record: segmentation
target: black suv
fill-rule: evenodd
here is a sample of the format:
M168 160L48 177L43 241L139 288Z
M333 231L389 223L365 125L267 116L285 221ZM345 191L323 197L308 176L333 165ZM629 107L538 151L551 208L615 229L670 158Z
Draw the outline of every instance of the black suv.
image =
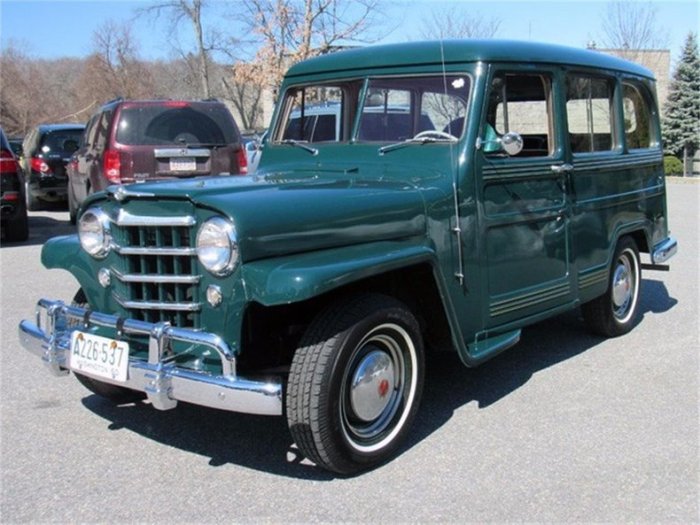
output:
M28 237L28 221L24 195L24 187L21 170L9 143L1 127L0 129L0 192L1 214L0 225L5 240L12 242L25 241Z
M36 127L25 137L22 147L24 156L22 162L22 167L25 175L27 208L32 211L40 209L44 203L65 201L67 194L67 183L66 166L71 156L78 148L80 138L85 128L84 124L44 124Z
M89 194L105 189L108 185L144 182L148 180L180 178L219 174L247 174L246 153L242 145L240 132L230 112L223 103L215 100L194 101L174 100L130 100L116 99L105 104L88 122L79 149L72 158L69 167L69 187L68 196L71 221L74 222L78 207Z

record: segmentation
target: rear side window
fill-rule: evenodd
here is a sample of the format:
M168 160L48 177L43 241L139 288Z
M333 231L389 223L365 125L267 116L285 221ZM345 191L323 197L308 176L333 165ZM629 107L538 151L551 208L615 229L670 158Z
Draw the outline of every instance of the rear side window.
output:
M567 115L569 130L569 142L573 153L609 151L614 148L613 137L612 105L613 97L613 82L607 79L576 75L569 75L567 79Z
M126 145L223 145L237 142L238 137L231 117L227 110L219 105L197 106L193 105L173 106L158 106L151 105L136 107L123 107L120 114L116 135L116 142Z
M648 101L642 94L642 91L632 84L624 82L623 85L623 110L625 130L625 138L628 149L635 149L648 148L652 146L653 130L651 126L651 113Z

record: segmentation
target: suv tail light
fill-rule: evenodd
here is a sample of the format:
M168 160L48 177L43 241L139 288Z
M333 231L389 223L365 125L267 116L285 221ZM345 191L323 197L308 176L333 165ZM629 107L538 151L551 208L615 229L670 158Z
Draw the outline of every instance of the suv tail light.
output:
M122 182L121 177L121 165L120 152L117 150L109 150L109 149L104 152L103 161L103 172L106 179L112 183L119 184Z
M4 150L0 151L0 173L9 173L18 172L17 162L11 152Z
M241 147L236 154L236 158L238 166L238 172L240 175L244 175L248 173L248 168L247 157L246 153L245 148Z
M42 158L32 157L30 163L32 171L40 172L42 174L51 174L53 170L51 168Z

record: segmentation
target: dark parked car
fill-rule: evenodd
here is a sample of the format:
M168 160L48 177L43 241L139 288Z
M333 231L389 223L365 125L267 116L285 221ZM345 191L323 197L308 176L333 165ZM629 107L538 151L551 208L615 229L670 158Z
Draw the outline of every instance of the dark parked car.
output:
M10 147L16 158L18 159L23 156L23 152L22 145L24 139L21 137L7 137Z
M4 239L12 242L23 241L28 238L28 221L24 195L24 188L22 172L9 143L2 129L0 127L0 186L1 218L0 223Z
M78 149L79 140L85 128L84 124L44 124L36 127L26 136L22 146L24 156L22 160L22 165L26 181L26 194L27 206L30 211L40 209L44 203L66 201L67 182L66 167L71 155Z
M70 215L73 222L79 205L90 194L104 189L111 184L137 183L155 179L187 178L215 174L247 174L247 161L239 130L231 114L224 104L218 101L130 100L117 99L107 103L89 120L78 151L71 160L69 168L69 203Z

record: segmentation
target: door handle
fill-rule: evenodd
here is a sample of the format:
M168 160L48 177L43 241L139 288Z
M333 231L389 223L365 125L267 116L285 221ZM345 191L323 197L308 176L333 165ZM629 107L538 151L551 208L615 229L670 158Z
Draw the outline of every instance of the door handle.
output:
M557 174L566 173L573 171L574 168L573 165L568 163L563 163L565 164L557 165L552 165L551 167L551 171Z

